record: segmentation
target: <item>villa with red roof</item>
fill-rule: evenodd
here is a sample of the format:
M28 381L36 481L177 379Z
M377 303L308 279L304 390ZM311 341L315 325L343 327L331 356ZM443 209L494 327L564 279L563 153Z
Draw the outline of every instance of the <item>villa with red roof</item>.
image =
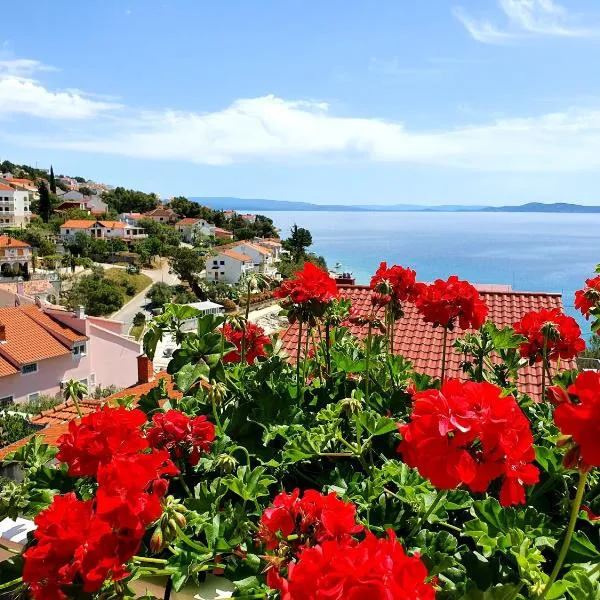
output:
M203 237L208 237L215 236L215 225L210 223L203 219L199 218L185 218L175 223L175 227L182 235L184 241L191 244L196 238Z
M140 344L122 335L123 323L102 318L86 316L81 306L73 312L55 308L40 308L34 305L0 308L0 407L34 399L42 395L55 395L61 392L63 384L71 378L86 383L89 387L115 385L119 387L128 386L135 382L136 359L140 352Z
M151 219L158 223L173 223L177 221L178 217L177 213L170 208L162 206L160 206L150 211L143 214L144 218Z
M30 245L25 242L6 236L0 235L0 282L2 276L25 275L31 270L32 259L32 249Z
M18 227L28 224L31 218L31 211L30 204L33 197L33 193L26 189L11 184L11 180L3 180L0 180L0 228L5 227Z
M206 264L206 278L208 281L221 282L232 284L238 283L243 276L247 273L255 270L254 261L252 257L240 251L228 247L218 250L216 255L207 259Z
M120 221L104 221L82 220L73 219L75 220L69 220L62 224L60 228L60 234L63 239L72 239L78 232L82 232L96 239L120 239L125 241L129 241L143 239L147 237L144 229L139 227L129 225Z
M443 343L443 328L433 328L430 323L425 323L414 305L407 302L404 306L405 315L396 323L394 339L394 352L411 361L416 371L428 374L433 377L439 377ZM488 319L500 328L514 325L525 313L535 310L558 308L562 310L561 293L541 293L513 291L510 285L475 285L489 309ZM535 399L541 399L542 368L540 363L533 366L527 366L520 371L518 386L520 390ZM349 298L354 309L365 315L371 314L371 291L368 286L352 285L354 286L339 286L342 297ZM455 352L452 346L457 338L473 332L473 330L462 331L458 328L448 334L448 347L446 373L448 377L462 377L460 363L463 357ZM294 323L280 336L286 351L295 361L298 334L298 324ZM368 326L352 325L348 328L352 334L360 338L367 338ZM561 367L567 369L576 367L575 360L562 362ZM379 309L381 318L383 309Z

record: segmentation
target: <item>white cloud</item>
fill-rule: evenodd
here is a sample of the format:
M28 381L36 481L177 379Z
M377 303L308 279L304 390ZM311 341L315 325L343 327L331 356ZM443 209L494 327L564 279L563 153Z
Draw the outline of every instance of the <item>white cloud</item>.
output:
M214 165L259 161L324 163L346 161L431 164L459 168L507 172L585 171L600 168L600 110L573 110L534 117L496 120L489 123L442 130L411 131L403 123L370 118L334 116L326 103L286 100L273 96L237 100L225 109L209 113L167 111L160 113L140 113L128 120L118 119L104 120L99 135L62 136L55 139L15 136L12 141L40 146L162 160L175 160Z
M534 36L578 37L596 37L600 35L600 29L581 27L576 24L576 18L569 13L566 8L552 0L499 0L499 5L508 22L504 28L493 24L488 20L475 18L459 7L453 8L453 14L463 25L474 39L482 43L495 44L502 44L516 39Z
M93 100L85 94L73 90L57 91L51 91L31 77L35 74L41 72L56 71L56 68L31 59L15 58L0 55L0 118L13 114L21 114L50 119L84 119L93 117L105 111L116 109L121 106L113 102Z

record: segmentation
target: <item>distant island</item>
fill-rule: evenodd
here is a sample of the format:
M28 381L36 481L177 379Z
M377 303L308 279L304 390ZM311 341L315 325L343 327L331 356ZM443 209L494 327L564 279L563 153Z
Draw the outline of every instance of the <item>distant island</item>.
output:
M376 205L330 205L302 202L262 199L245 199L233 197L190 197L191 200L216 210L233 210L245 212L262 211L316 211L339 212L364 212L368 211L387 212L517 212L540 213L600 213L600 206L591 206L569 203L545 203L533 202L520 205L509 206L461 205L445 205L433 206L413 204Z

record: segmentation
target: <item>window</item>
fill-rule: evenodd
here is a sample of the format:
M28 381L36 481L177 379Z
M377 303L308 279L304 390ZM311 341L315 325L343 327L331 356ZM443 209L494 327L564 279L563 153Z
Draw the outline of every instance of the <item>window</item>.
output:
M39 399L39 392L35 392L35 393L28 394L27 398L29 402L30 401L35 401Z
M21 373L24 374L29 374L37 372L38 368L38 364L36 363L30 363L32 364L27 364L22 366Z
M76 343L73 347L73 356L76 357L85 356L86 354L86 344L84 343Z
M89 377L89 384L91 385L95 385L95 374L90 374Z
M13 396L8 396L0 398L0 409L5 408L13 404L14 401Z
M70 231L68 228L66 231L66 234L69 234L70 232Z
M220 272L221 275L225 275L225 273L224 272Z
M225 263L224 259L223 261L222 259L220 262L220 265L224 265Z

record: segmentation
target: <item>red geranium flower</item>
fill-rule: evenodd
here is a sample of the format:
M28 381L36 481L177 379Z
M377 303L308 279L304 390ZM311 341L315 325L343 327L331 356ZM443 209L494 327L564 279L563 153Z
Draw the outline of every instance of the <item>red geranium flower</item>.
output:
M209 451L215 436L215 429L213 424L203 415L191 418L180 411L172 409L164 413L158 413L153 416L152 425L146 432L148 441L152 448L169 450L175 459L189 458L189 462L193 466L197 464L201 454Z
M265 345L269 344L270 340L261 327L253 323L247 322L245 329L232 327L230 323L226 323L223 328L223 333L225 339L236 346L236 350L232 350L222 358L225 363L236 363L241 361L241 353L242 339L244 339L245 349L245 360L248 364L252 364L257 357L262 357L266 356Z
M105 405L102 409L83 417L79 422L74 420L69 423L69 431L58 439L59 452L56 459L69 464L69 476L95 476L99 466L103 464L108 464L116 454L123 455L135 454L148 447L148 443L143 434L141 428L146 422L146 415L140 410L128 410L123 407L115 408Z
M542 361L543 357L544 343L546 347L547 359L551 360L556 358L571 359L585 349L585 343L581 337L581 331L576 321L571 317L564 315L558 308L527 312L521 320L514 325L515 332L526 337L527 341L520 345L521 357L528 358L531 364Z
M288 575L285 579L273 568L267 573L267 583L271 588L280 590L282 600L382 600L392 599L415 600L432 600L436 597L433 585L426 582L429 573L418 555L408 556L390 529L387 539L379 539L369 532L363 542L357 543L349 539L327 541L312 548L303 550L297 563L293 562L288 565Z
M298 536L293 545L294 548L333 539L342 539L363 530L363 526L356 523L356 508L353 504L340 500L334 492L324 495L315 490L306 490L300 499L300 490L296 488L290 495L282 491L274 500L272 507L266 509L261 517L259 535L261 539L268 549L275 549L281 542L286 543L286 538L293 534Z
M600 275L595 276L597 277L586 279L586 285L585 289L576 291L575 296L575 301L574 306L589 320L591 309L598 305L600 300Z
M414 403L410 423L398 427L403 438L397 450L408 465L415 468L435 486L441 489L452 489L465 485L474 492L485 492L494 479L501 479L500 501L503 506L525 503L524 484L532 485L537 482L539 477L538 469L532 464L535 458L530 424L512 396L502 397L502 389L489 383L463 382L456 380L447 380L440 390L433 389L415 393L413 399Z
M38 543L24 552L25 563L22 580L30 586L32 597L39 600L54 599L67 599L67 594L63 591L63 587L74 583L77 577L82 581L84 592L90 593L98 591L106 579L119 580L127 575L123 565L124 561L122 557L120 538L115 534L109 524L96 517L93 511L93 500L79 501L73 492L62 496L55 496L51 505L35 518L36 529L33 535Z
M291 309L291 321L299 315L304 320L309 316L322 316L328 303L340 296L335 280L326 272L314 264L306 261L302 270L295 273L295 277L284 281L274 293L274 297L283 299L285 304Z
M457 321L461 329L471 328L476 329L480 328L484 323L488 313L488 308L476 289L468 282L459 280L457 276L450 276L447 281L438 279L431 284L421 286L415 301L415 305L423 317L423 320L437 326L453 329Z
M569 396L577 401L563 401L555 408L554 419L557 426L564 435L571 436L574 446L570 454L572 459L574 455L582 460L570 460L574 466L579 466L583 469L600 465L600 373L589 371L580 372L575 381L568 389Z
M414 300L420 291L421 284L417 284L416 279L416 272L411 269L396 265L388 268L386 262L381 262L379 267L372 279L370 285L371 289L380 294L392 296L399 302L404 302L408 300Z

